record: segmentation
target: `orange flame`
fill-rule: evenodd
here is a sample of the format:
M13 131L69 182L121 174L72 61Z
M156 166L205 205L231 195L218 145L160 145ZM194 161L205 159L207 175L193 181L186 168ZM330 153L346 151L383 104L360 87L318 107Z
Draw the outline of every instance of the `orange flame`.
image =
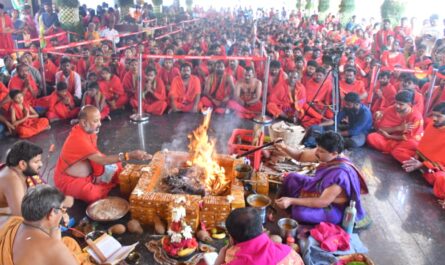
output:
M214 158L214 149L216 142L215 140L209 140L207 132L209 126L211 115L211 110L206 115L202 124L188 136L190 142L188 146L190 154L190 160L186 162L190 166L196 166L202 170L202 180L205 185L206 191L212 195L218 195L224 191L229 182L226 177L224 168L220 166Z

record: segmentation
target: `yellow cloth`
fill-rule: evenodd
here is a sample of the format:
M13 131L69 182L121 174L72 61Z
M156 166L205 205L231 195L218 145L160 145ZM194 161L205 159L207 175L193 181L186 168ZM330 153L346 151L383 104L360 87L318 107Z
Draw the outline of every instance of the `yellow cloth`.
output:
M13 216L3 226L0 230L0 253L2 253L0 257L0 264L5 265L13 265L13 261L12 252L14 240L18 230L23 221L22 217Z
M0 253L2 253L0 257L0 265L14 265L12 253L14 240L18 230L23 221L22 217L13 216L8 220L0 230ZM67 237L63 237L62 241L75 257L80 265L88 265L92 264L89 259L89 255L83 252L77 242L73 238Z

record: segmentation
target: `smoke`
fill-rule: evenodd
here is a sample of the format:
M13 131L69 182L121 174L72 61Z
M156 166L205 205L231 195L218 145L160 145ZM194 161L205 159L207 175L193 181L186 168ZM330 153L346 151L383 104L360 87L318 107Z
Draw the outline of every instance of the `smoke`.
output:
M216 149L217 153L222 154L229 154L228 146L228 142L234 130L240 128L243 122L244 121L237 116L238 115L233 114L229 115L223 115L225 116L217 115L213 115L211 123L211 131L209 134L211 139L216 139L217 143L216 144Z
M190 128L190 121L186 119L181 119L177 126L176 126L174 135L172 137L172 142L168 143L163 143L161 149L162 150L169 149L167 150L174 151L188 151L188 137L187 139L188 134L195 128Z

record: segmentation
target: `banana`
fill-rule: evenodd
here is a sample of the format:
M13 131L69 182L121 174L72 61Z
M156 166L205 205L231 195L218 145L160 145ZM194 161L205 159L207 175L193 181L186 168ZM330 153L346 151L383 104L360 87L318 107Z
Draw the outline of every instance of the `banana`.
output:
M224 233L218 233L210 235L212 236L212 238L217 239L224 239L226 237L226 233L222 232Z
M186 248L181 250L180 250L177 255L180 257L184 257L189 255L193 253L196 249L197 248Z

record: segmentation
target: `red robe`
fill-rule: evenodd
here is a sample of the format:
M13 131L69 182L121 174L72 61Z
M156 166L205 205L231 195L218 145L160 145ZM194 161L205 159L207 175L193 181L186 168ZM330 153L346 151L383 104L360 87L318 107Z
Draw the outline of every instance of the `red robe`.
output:
M383 46L387 46L388 45L387 36L390 35L394 36L394 32L393 34L392 30L385 30L381 29L375 34L374 39L374 48L377 53L380 53Z
M341 79L339 84L340 88L340 93L342 98L344 98L347 93L353 92L357 93L360 97L365 94L367 93L365 86L363 82L359 80L355 80L354 83L350 84L348 84L345 80ZM363 101L367 100L365 99L361 100Z
M236 82L237 81L240 80L244 78L245 69L241 66L239 64L235 70L231 70L233 69L229 67L226 68L225 72L228 74L232 75L232 76Z
M4 82L0 82L0 102L1 102L6 98L9 96L9 89L2 83ZM2 106L2 108L5 112L6 111L9 109L9 103L7 103Z
M409 123L413 125L413 129L405 131L394 132L390 135L396 135L403 136L403 140L400 141L386 138L379 132L375 132L368 135L367 140L368 145L376 149L385 153L389 153L397 160L402 163L404 161L409 159L415 155L415 151L423 133L423 117L421 113L414 108L413 107L411 112L403 116L399 115L395 110L395 106L391 106L384 111L382 118L376 121L374 127L377 129L390 128Z
M217 83L218 78L216 74L214 73L208 76L208 80L210 81L210 89L207 95L202 96L199 103L199 109L203 110L204 109L211 108L215 109L215 113L224 114L226 105L220 105L218 108L212 101L212 99L216 99L218 101L222 101L231 95L232 93L230 85L228 83L228 78L234 78L229 74L225 72L221 78L221 82Z
M417 154L420 161L423 161L423 165L430 170L423 172L424 177L433 187L433 192L435 196L441 199L445 199L445 131L445 127L435 128L433 124L429 124L426 128L423 136L417 148Z
M270 95L274 90L281 89L280 87L282 86L286 86L286 82L285 75L284 71L280 70L276 79L274 83L273 78L270 74L269 76L268 83L268 95Z
M110 183L95 183L97 177L104 173L104 166L95 163L88 159L89 156L97 153L101 154L97 146L97 134L87 134L80 125L75 125L72 129L62 148L59 158L56 165L54 177L55 186L65 194L90 203L106 197L111 189L116 185L120 171L122 170L121 164L117 162L117 169ZM92 168L92 174L84 178L71 176L65 173L67 169L74 164L81 161L89 163Z
M405 58L403 53L399 52L394 56L393 57L390 53L390 51L384 51L382 54L381 58L382 64L382 70L394 70L395 67L398 66L402 68L406 68L406 63Z
M86 80L87 78L87 74L89 70L90 64L82 58L80 58L77 63L76 68L78 74L80 75L83 80Z
M131 71L130 71L126 73L123 80L122 81L122 85L124 90L127 95L128 98L132 98L136 94L138 87L138 81L137 74L135 77Z
M101 116L101 120L103 120L108 117L110 113L110 109L108 105L107 106L106 102L101 110L100 105L99 107L100 102L96 102L95 98L92 97L87 94L83 97L85 97L85 105L92 105L96 107L100 110Z
M268 98L267 110L275 118L279 117L280 114L285 113L289 116L296 116L301 117L304 112L304 106L306 102L306 89L301 83L297 82L294 87L292 93L289 89L289 85L287 81L286 84L282 86L278 89L272 92L271 93Z
M435 86L433 90L432 95L430 101L429 107L426 113L428 117L430 113L431 113L433 108L438 104L442 102L445 102L445 87ZM428 97L426 93L424 93L425 95L425 104L426 106L427 97Z
M200 96L201 92L201 84L200 80L197 76L191 75L189 81L188 85L189 86L185 87L181 76L178 76L173 79L169 93L169 98L173 98L175 102L177 109L183 112L189 112L193 109L195 102L196 97Z
M10 79L8 86L9 90L19 90L23 92L24 88L24 80L22 80L17 74ZM24 100L32 106L36 106L37 102L36 103L36 99L33 95L29 90L26 90L26 92L24 92ZM38 89L36 84L32 77L29 75L26 77L28 80L32 90L37 94L38 93Z
M44 118L28 118L26 121L16 126L16 131L19 138L29 138L40 133L45 130L49 128L49 123L48 119ZM23 103L23 107L16 103L12 103L10 106L10 110L11 116L12 114L12 108L15 112L15 117L17 121L25 117L24 109L30 111L30 105L27 103ZM12 121L12 116L11 117L11 123Z
M162 80L158 77L156 77L155 82L155 89L153 93L146 93L144 98L142 100L142 107L144 112L156 115L162 115L168 107L167 100L167 96L165 86ZM138 108L138 97L133 97L130 101L131 106L135 109Z
M289 72L294 70L295 68L295 64L293 56L289 57L283 57L279 60L281 64L282 68L285 72Z
M58 70L57 66L49 59L45 62L44 68L45 70L45 79L46 83L48 83L52 85L55 85L55 75ZM38 60L33 63L33 66L40 71L41 66L39 60Z
M6 14L3 14L3 16L0 16L0 49L5 49L7 50L14 49L14 45L11 33L2 33L3 29L7 27L11 29L15 29L14 28L11 18ZM11 51L0 51L0 56L4 57L3 56L11 53Z
M304 106L304 110L306 111L305 116L302 118L301 123L305 128L307 128L313 125L321 123L325 119L329 119L333 118L333 113L328 106L331 102L332 94L331 96L332 87L331 83L327 80L321 88L319 92L315 98L315 94L321 83L316 83L313 78L308 80L306 84L306 96L307 102ZM312 105L308 104L313 100Z
M380 83L378 83L375 89L378 90L382 89L382 96L381 98L377 97L376 93L374 91L374 95L373 100L371 106L371 111L374 113L378 111L382 111L391 106L395 103L395 95L397 94L396 90L392 84L389 84L382 88L381 87Z
M55 74L59 75L59 82L65 82L67 85L68 92L72 95L76 94L75 93L76 84L75 81L75 72L73 71L71 71L69 76L67 77L66 78L62 71L59 72L61 73L58 72ZM68 77L68 81L67 79Z
M163 67L162 67L158 74L158 75L162 80L165 86L166 86L169 88L171 85L172 80L177 76L180 76L180 70L176 67L172 67L172 69L168 70Z
M128 102L128 98L124 90L120 80L117 76L113 75L110 79L109 81L103 80L99 82L99 85L101 93L103 94L107 101L110 101L115 100L115 105L117 109L123 108Z
M46 114L49 120L54 119L60 119L62 120L67 119L71 119L77 117L78 113L79 113L80 109L79 107L75 107L74 99L72 95L68 92L65 96L69 98L69 105L71 106L68 106L61 100L56 91L55 91L50 95L48 96L49 108Z

